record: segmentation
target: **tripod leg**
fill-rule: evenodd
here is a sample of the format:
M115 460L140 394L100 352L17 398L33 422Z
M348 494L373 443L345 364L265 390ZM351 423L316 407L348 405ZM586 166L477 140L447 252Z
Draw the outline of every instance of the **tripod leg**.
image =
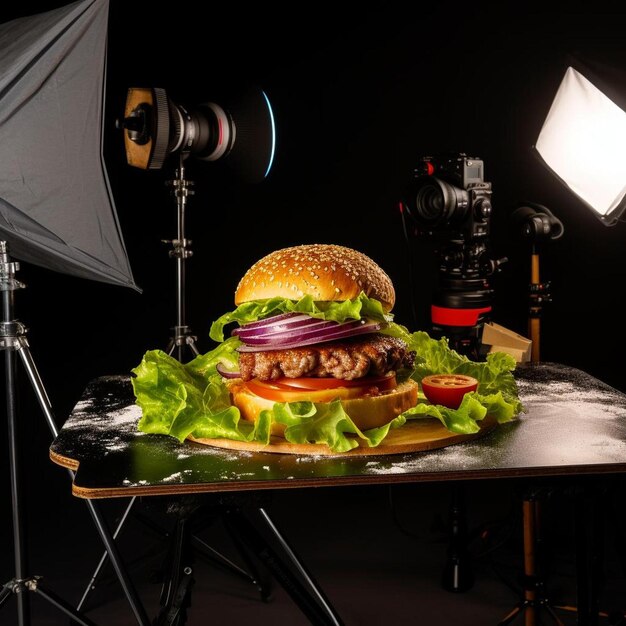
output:
M531 497L523 500L524 551L524 573L526 580L525 585L524 596L526 608L525 613L525 626L535 626L537 622L536 602L537 598L536 589L531 585L537 576L536 565L536 508L537 502Z
M129 577L123 564L115 543L101 513L93 502L86 500L87 506L113 565L120 583L138 622L142 626L148 626L150 621ZM19 344L18 350L32 386L48 424L53 437L58 437L58 431L48 396L33 359L25 336L19 336L18 340ZM74 473L68 469L70 476L74 477Z
M245 562L249 572L240 567L235 563L213 548L203 540L195 535L192 536L192 545L198 550L200 554L214 563L252 584L258 589L264 602L269 597L270 592L266 584L261 581L260 576L254 564L250 559L242 546L238 542L238 538L231 532L231 537Z
M5 585L0 591L0 609L4 604L12 595L12 591L9 586Z
M334 624L341 624L341 620L335 613L332 606L303 563L297 556L293 549L287 542L283 534L282 535L264 508L260 507L259 511L262 517L295 567L306 582L310 590L327 613Z
M235 545L242 555L246 564L249 568L249 572L245 570L227 557L211 546L198 535L191 533L191 545L197 552L200 557L221 568L239 577L256 586L261 594L263 601L269 597L269 590L267 586L261 579L255 567L254 563L250 561L243 547L236 540L236 535L232 537L234 541ZM140 521L159 536L167 538L170 534L150 519L139 512L136 517ZM230 528L226 528L230 533Z
M576 550L577 592L577 607L580 625L596 626L598 622L599 610L599 595L601 588L603 570L604 540L604 523L603 508L598 496L597 492L589 490L586 486L582 486L575 492L575 528Z
M564 626L564 623L562 621L555 612L551 606L547 603L543 603L542 605L543 607L548 613L550 615L557 626Z
M498 624L498 626L506 626L514 621L518 614L522 611L524 607L524 603L520 603L514 607Z
M73 623L83 626L95 626L94 623L55 594L43 588L40 582L41 577L37 576L33 576L25 579L14 579L5 584L0 595L0 607L4 604L12 594L18 596L28 594L28 592L33 592L37 594L71 619Z
M105 550L100 559L89 581L77 606L77 610L80 611L86 602L88 596L95 588L98 577L108 558L108 554ZM115 541L121 531L136 500L136 497L132 497L120 520L117 525L113 534L113 538Z
M54 606L67 616L71 618L72 622L79 624L81 626L95 626L94 622L85 617L55 594L48 590L45 590L40 584L36 584L32 590L38 595Z
M593 538L592 545L592 566L589 597L591 616L591 626L597 626L600 612L600 595L602 590L604 579L604 506L600 503L597 497L592 500L592 533Z
M474 586L474 576L470 556L468 550L467 525L466 521L467 513L465 503L465 486L460 484L454 484L452 488L452 495L450 507L450 535L445 564L443 569L441 585L445 590L453 592L465 592Z
M129 603L137 621L140 626L149 626L150 621L124 566L117 547L100 511L92 501L86 500L87 505L116 573L125 595Z
M243 514L238 508L228 508L224 512L228 522L264 564L301 610L313 624L339 626L343 624L340 620L331 613L321 607L316 600L292 573L255 527ZM300 564L301 570L305 569Z
M6 406L8 426L10 478L11 489L15 577L19 581L27 578L27 562L25 538L23 532L23 524L20 493L19 459L15 391L15 352L14 347L5 347ZM30 608L27 593L17 593L17 613L19 626L28 626L30 622ZM2 291L4 319L6 319L12 306L13 291Z
M194 582L190 558L189 541L189 532L187 528L188 520L184 517L177 520L168 557L170 567L168 576L164 583L160 601L161 609L155 622L155 626L180 626L186 622L186 607L189 601L190 589Z

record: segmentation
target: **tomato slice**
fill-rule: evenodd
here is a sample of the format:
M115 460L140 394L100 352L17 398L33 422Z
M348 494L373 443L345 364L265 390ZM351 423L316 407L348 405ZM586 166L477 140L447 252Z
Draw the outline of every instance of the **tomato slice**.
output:
M421 382L422 389L427 399L433 404L437 404L455 409L458 408L462 401L465 393L476 390L478 386L478 381L474 378L466 375L458 374L435 374L423 378Z
M396 380L394 371L382 376L370 376L349 380L345 380L329 377L321 378L307 377L291 378L283 377L271 382L287 389L305 389L309 390L330 389L334 389L342 387L350 388L355 387L374 386L378 387L381 391L391 390L397 386Z
M347 381L331 378L293 378L295 379L281 378L276 381L267 382L254 379L246 382L245 384L251 392L261 397L277 402L293 402L298 401L329 402L337 398L342 399L355 398L369 394L376 395L381 392L394 389L397 385L394 373L381 377L366 377L352 381Z

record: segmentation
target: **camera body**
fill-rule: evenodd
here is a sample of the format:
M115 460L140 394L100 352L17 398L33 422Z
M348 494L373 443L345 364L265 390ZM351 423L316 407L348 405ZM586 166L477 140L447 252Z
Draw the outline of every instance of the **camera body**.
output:
M469 157L463 153L424 157L414 171L414 179L409 192L413 197L411 212L416 222L426 231L447 239L464 241L489 235L492 206L491 201L492 185L484 180L484 162L479 158Z
M493 293L489 279L503 260L495 261L489 256L488 239L490 231L492 185L484 180L484 162L479 158L469 157L464 152L423 157L414 171L414 176L401 203L403 219L410 217L415 226L416 235L438 240L439 276L438 286L434 294L431 309L432 332L437 336L446 336L454 349L477 359L483 325L489 318Z

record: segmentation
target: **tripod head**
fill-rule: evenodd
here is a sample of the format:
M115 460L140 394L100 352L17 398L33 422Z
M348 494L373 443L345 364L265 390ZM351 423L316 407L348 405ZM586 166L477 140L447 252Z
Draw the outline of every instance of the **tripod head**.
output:
M564 235L564 227L562 222L545 206L531 202L524 202L511 214L511 222L516 232L524 239L529 241L534 245L540 242L551 241L559 239Z

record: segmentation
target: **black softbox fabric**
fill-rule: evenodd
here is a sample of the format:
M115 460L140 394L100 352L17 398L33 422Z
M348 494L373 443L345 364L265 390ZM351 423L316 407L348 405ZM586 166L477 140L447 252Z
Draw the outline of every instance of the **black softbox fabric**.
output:
M0 239L8 241L10 254L19 259L69 275L136 288L121 233L102 154L102 144L107 32L109 0L83 0L49 12L19 19L0 25Z

